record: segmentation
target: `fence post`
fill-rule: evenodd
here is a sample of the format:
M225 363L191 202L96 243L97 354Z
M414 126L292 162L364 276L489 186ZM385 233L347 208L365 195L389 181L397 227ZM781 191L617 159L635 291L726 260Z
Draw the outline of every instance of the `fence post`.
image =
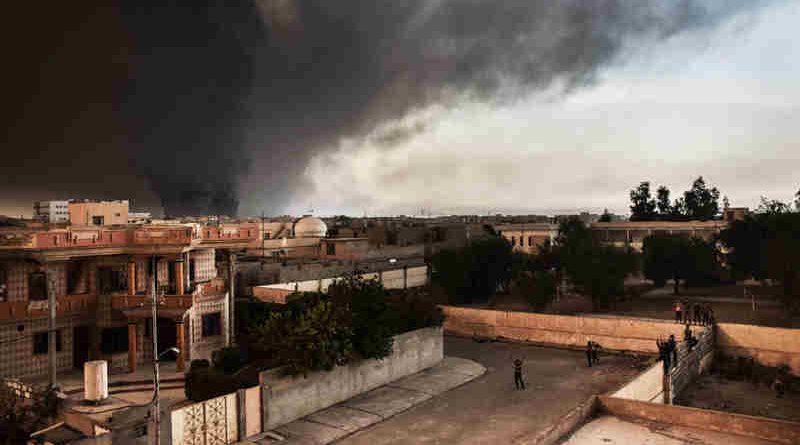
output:
M237 389L236 393L237 401L237 417L238 435L237 439L240 441L246 438L246 419L247 415L246 406L246 389Z

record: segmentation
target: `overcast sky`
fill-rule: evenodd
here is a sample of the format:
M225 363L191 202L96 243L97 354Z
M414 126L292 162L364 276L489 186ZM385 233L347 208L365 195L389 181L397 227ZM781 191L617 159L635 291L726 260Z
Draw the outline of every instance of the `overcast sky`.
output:
M312 207L319 213L383 214L418 213L422 207L435 214L503 212L542 213L609 210L627 213L628 191L644 179L670 187L674 195L688 188L694 178L701 174L737 206L756 206L760 195L789 201L800 185L800 46L797 42L797 28L800 23L800 1L782 1L754 13L738 14L714 29L681 33L642 52L630 47L601 71L596 83L564 96L555 87L502 106L466 103L451 109L431 108L406 120L426 123L425 129L407 142L389 149L353 140L343 142L339 149L316 156L304 173L313 185L311 193L296 200L289 210L299 214Z
M760 195L789 202L800 185L800 46L797 41L800 7L798 0L682 0L677 2L625 0L372 0L281 0L165 2L161 0L124 0L87 2L56 2L46 15L37 3L15 2L7 14L12 20L0 30L0 49L13 63L4 71L0 171L0 214L30 215L33 200L76 198L131 199L137 209L164 209L172 215L213 213L245 216L314 213L359 215L489 213L628 212L628 191L645 180L670 187L675 198L701 174L736 206L756 206Z

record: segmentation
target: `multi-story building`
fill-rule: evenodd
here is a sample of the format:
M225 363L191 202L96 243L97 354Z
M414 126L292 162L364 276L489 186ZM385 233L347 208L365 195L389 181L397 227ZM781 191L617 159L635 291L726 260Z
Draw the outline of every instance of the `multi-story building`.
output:
M53 355L59 372L81 367L86 360L107 359L112 371L135 370L137 366L152 360L152 296L156 294L158 302L158 350L178 347L177 368L182 371L187 360L210 357L212 351L229 344L232 334L232 303L235 253L244 250L259 234L247 227L223 232L219 227L141 225L116 227L72 226L60 229L37 229L26 227L0 227L0 377L34 378L46 376L51 365L49 346L50 301L55 301L56 348Z
M86 200L78 201L74 200L69 202L69 221L72 226L84 226L88 225L97 226L122 225L128 224L129 210L129 201L125 200L107 201L98 201Z
M50 201L38 201L34 203L33 210L33 216L36 220L47 223L69 223L69 201L63 200L60 201L52 200Z

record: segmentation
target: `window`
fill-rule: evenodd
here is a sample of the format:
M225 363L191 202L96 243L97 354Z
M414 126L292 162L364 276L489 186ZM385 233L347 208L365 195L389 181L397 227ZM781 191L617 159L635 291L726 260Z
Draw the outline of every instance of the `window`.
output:
M114 216L117 217L121 217L121 213L115 213Z
M533 236L529 236L528 241L528 246L530 247L534 245L534 238Z
M29 300L47 300L47 288L46 277L44 272L36 272L29 274L28 282L29 288Z
M40 332L33 335L33 354L38 355L47 354L49 350L49 343L48 332ZM62 339L61 332L59 329L56 333L56 351L59 352L62 350Z
M221 335L222 330L221 321L221 312L206 314L202 316L202 337L216 336Z
M516 238L517 237L513 236L511 238L511 243L512 247L516 245Z
M325 245L327 245L327 250L326 254L331 256L335 256L336 254L336 247L335 243L329 242Z
M95 225L104 225L104 217L102 216L93 216L92 219L92 224Z
M126 352L128 349L128 329L126 325L122 327L108 328L102 330L101 352L105 354L110 354L122 352Z
M271 239L271 233L269 232L264 232L263 234L263 238L264 240L268 240Z

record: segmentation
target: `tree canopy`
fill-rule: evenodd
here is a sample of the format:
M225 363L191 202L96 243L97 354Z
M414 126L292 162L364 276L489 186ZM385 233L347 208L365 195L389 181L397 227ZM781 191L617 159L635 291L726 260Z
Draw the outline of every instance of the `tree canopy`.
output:
M650 182L646 181L640 183L638 187L630 191L631 211L630 221L669 220L709 220L717 217L720 211L719 202L720 193L716 187L709 188L702 176L694 180L690 189L684 192L682 196L670 202L671 191L665 186L659 186L656 192L656 198L652 197L650 190Z
M486 302L499 289L506 289L516 269L514 262L518 263L523 260L522 254L514 253L509 242L498 236L488 238L475 241L463 248L455 250L444 250L434 255L431 262L434 270L433 281L445 291L453 302L460 303Z
M652 280L658 288L664 286L669 279L673 280L673 287L675 295L679 293L679 284L682 279L687 286L691 286L711 284L720 280L722 267L719 259L720 255L715 242L679 234L657 233L645 238L643 242L643 272L646 278Z

